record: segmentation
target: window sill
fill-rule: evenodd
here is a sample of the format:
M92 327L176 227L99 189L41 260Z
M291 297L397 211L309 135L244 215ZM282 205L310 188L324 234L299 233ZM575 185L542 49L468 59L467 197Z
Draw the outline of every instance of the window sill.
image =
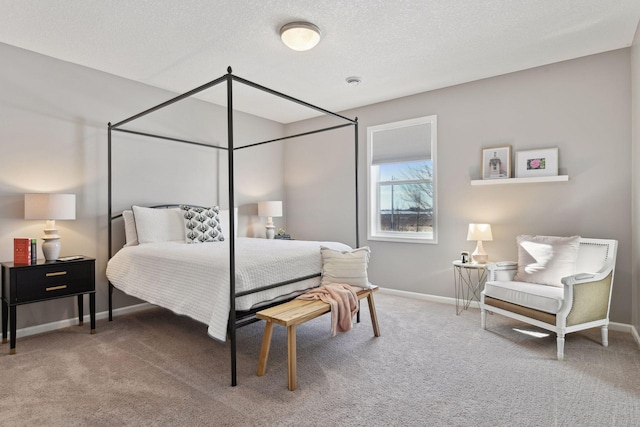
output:
M426 244L436 244L437 242L436 238L416 237L401 236L387 235L368 235L368 241L379 241L401 243Z

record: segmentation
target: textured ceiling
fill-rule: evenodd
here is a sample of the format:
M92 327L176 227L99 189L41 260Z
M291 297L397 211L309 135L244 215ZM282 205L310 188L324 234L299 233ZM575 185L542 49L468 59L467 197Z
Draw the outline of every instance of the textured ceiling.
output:
M236 75L330 110L339 111L412 94L574 58L630 46L640 18L640 0L350 0L266 0L262 1L180 0L0 0L0 42L5 43L179 93L185 92L224 74L230 65ZM285 123L313 116L314 112L297 108L239 89L240 95L234 106L239 109ZM305 52L295 52L285 47L279 39L278 30L284 23L306 19L321 28L323 38L315 49ZM350 76L359 76L363 80L359 86L348 86L344 79ZM222 90L203 97L223 104Z

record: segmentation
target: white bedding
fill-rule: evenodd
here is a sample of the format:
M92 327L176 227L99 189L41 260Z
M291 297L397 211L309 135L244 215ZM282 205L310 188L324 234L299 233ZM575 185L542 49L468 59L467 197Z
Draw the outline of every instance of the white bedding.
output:
M158 242L124 247L109 261L106 272L108 279L114 286L128 294L171 310L176 313L186 315L208 325L208 335L221 341L225 341L230 306L229 289L229 245L227 241L199 244L188 244L180 242ZM350 250L349 246L340 243L291 240L276 240L245 238L236 238L236 293L321 272L321 245L338 250ZM279 296L319 285L321 278L318 277L241 297L236 300L236 310L246 310L258 303L270 300Z

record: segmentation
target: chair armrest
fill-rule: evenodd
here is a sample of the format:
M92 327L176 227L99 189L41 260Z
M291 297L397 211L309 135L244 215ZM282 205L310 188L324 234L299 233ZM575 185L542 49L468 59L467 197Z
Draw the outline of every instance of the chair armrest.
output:
M512 281L514 277L517 270L517 262L505 261L504 262L500 262L488 264L486 266L488 273L487 281Z
M561 281L564 285L569 285L569 286L582 284L587 283L600 281L606 278L613 271L613 266L607 263L600 271L592 273L583 272L562 278Z

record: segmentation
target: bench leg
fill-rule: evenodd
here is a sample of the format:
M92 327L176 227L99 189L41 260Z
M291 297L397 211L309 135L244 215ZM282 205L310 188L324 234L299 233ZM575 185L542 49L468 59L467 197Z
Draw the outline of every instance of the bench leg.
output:
M267 320L265 327L260 354L257 370L257 376L262 376L266 373L266 368L270 347L273 329L273 322Z
M380 332L378 322L377 315L373 298L373 292L370 292L368 296L367 297L369 308L372 324L373 326L374 336L378 337L380 336Z
M288 389L292 391L297 388L297 382L296 359L296 325L291 325L287 327L288 345Z

